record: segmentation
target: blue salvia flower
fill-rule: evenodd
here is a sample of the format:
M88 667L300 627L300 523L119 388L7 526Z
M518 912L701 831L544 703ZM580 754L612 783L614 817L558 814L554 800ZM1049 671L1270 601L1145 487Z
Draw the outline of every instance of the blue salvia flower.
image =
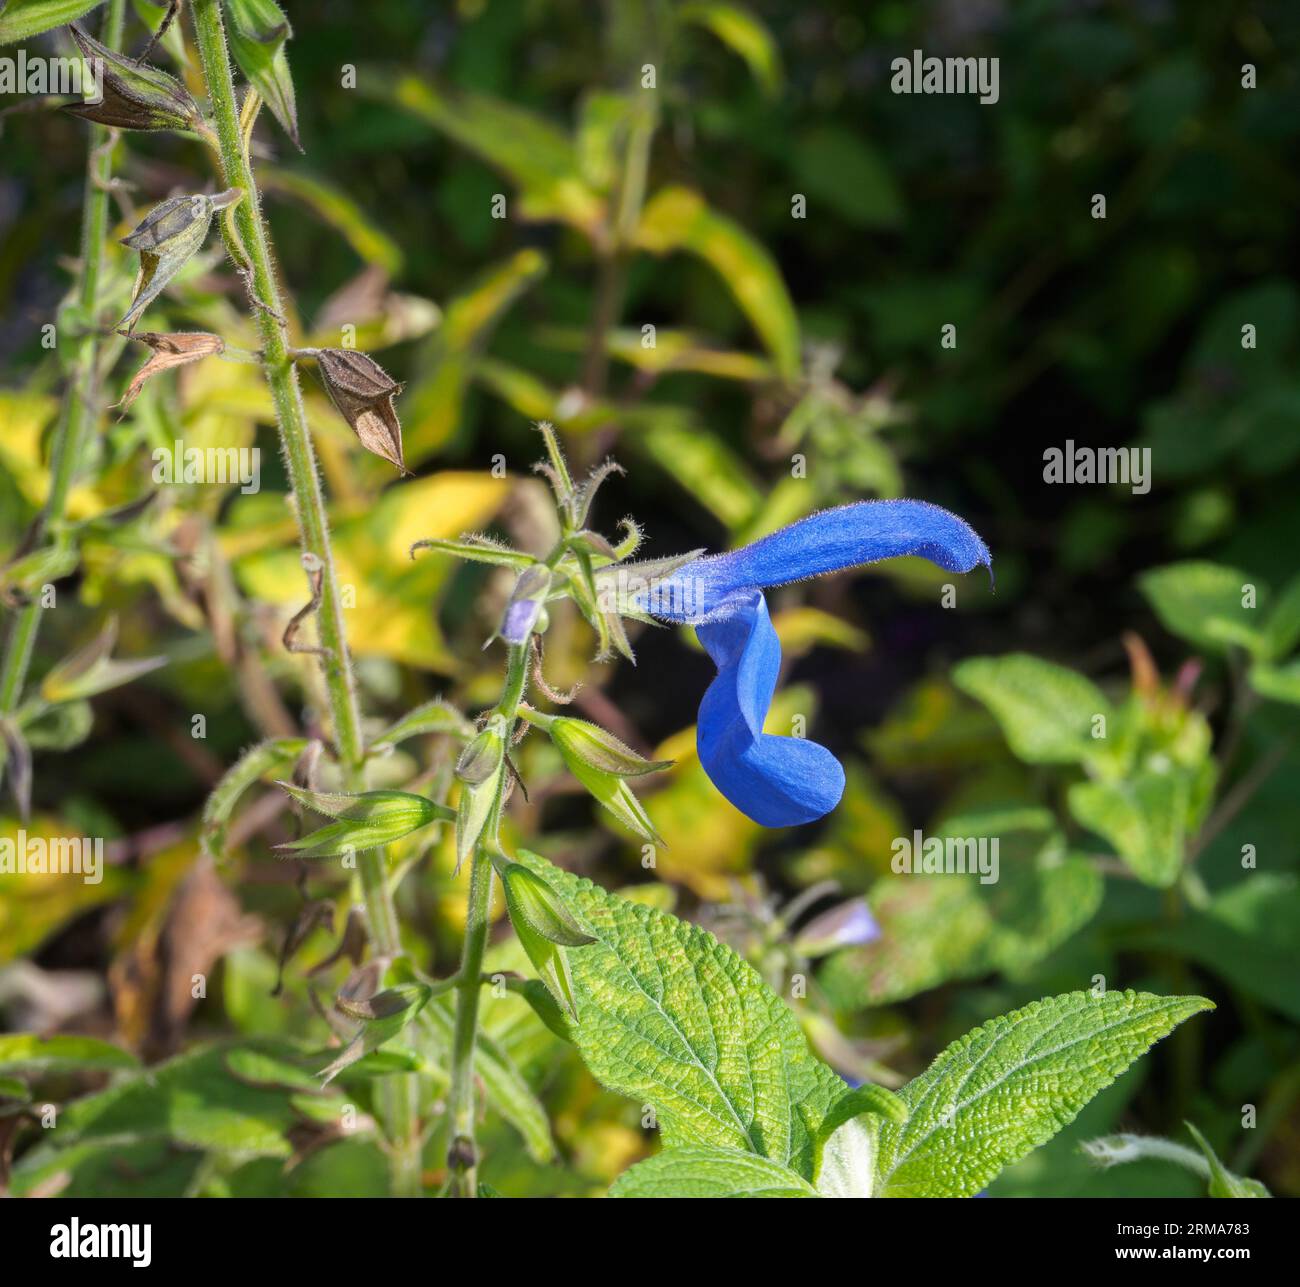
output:
M844 789L844 770L829 750L807 739L767 734L761 731L774 695L781 659L779 642L761 589L902 555L922 556L949 572L964 573L979 565L991 567L989 549L965 521L937 506L914 500L860 502L814 514L730 553L698 558L661 577L635 582L636 564L623 570L622 600L635 611L667 621L691 624L719 671L700 704L696 741L702 765L723 796L760 825L776 827L806 823L822 817L838 804Z

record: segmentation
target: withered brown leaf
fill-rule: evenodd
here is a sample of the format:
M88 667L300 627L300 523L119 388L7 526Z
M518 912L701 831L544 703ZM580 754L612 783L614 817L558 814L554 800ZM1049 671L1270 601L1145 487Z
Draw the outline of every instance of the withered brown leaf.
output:
M153 355L135 375L118 405L125 408L137 397L146 382L153 376L163 371L196 362L205 357L222 353L225 346L221 337L211 333L199 332L157 333L134 333L131 338L141 341L153 349Z

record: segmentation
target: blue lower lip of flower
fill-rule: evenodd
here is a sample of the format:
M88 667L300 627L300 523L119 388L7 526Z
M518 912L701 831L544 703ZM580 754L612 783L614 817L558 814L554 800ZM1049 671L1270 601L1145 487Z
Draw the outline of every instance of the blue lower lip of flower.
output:
M729 801L760 825L771 827L799 825L821 817L837 805L844 789L845 773L832 752L806 739L762 733L762 725L774 694L781 660L780 645L762 593L755 590L733 615L697 628L698 637L720 670L701 702L696 742L702 764L714 784Z

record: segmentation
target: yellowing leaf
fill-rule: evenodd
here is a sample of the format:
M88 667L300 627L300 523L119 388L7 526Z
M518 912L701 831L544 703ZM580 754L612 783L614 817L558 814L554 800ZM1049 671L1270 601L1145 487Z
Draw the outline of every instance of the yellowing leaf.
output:
M521 294L546 271L546 259L538 252L529 248L493 268L469 290L447 304L440 328L435 332L417 368L431 373L412 384L403 403L406 457L413 465L426 458L447 442L458 426L461 407L474 359L485 344L493 326Z
M711 209L699 194L687 188L674 186L660 190L645 207L635 240L638 247L660 255L683 249L703 259L719 274L771 353L780 376L793 381L800 372L800 329L794 306L772 255L735 222Z
M529 220L560 219L593 236L604 220L605 202L583 179L577 149L566 133L536 114L477 93L451 93L412 75L383 90L386 96L481 157L519 185L520 216Z
M344 610L352 650L357 656L374 655L443 672L456 671L458 663L446 650L435 619L437 598L452 571L449 560L409 559L410 545L425 537L451 537L486 524L503 500L510 483L478 472L447 472L407 482L384 493L371 509L336 524L334 547L339 584L351 588L355 606ZM296 546L249 555L237 562L236 571L244 590L252 596L296 612L308 599L308 589Z

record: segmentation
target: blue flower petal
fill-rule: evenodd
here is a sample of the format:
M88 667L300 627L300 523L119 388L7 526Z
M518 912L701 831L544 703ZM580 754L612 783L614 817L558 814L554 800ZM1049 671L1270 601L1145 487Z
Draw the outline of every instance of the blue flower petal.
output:
M841 765L829 750L806 739L762 733L762 727L774 694L782 653L762 594L755 590L734 605L732 614L697 628L698 636L720 671L701 701L696 741L702 765L719 791L751 819L769 828L797 825L818 819L836 806L843 792L845 779Z
M991 566L988 547L965 521L938 506L910 500L860 502L816 513L735 551L696 559L654 585L641 599L641 608L662 619L694 624L726 616L733 610L732 600L757 587L769 587L903 555L923 556L948 572L966 572L978 565Z

